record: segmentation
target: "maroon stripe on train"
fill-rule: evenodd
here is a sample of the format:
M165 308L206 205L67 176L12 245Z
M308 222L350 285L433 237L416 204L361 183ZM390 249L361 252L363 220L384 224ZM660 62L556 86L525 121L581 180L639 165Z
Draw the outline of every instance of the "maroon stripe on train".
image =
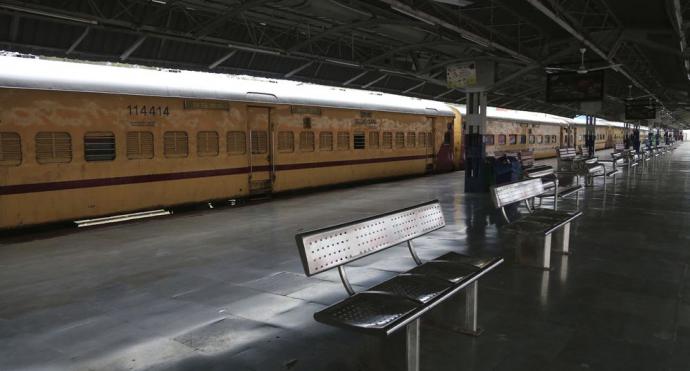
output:
M249 173L250 167L208 170L173 173L144 175L108 178L79 180L55 182L0 186L0 195L6 195L52 191L83 188L99 187L176 180L222 176ZM276 165L276 169L280 171L361 164L401 161L425 159L425 155L409 156L382 158L367 159L294 164ZM270 166L254 166L252 171L270 171Z
M372 163L391 162L399 161L420 160L425 159L427 155L419 155L415 156L407 156L383 158L377 158L353 160L323 162L315 163L300 163L292 164L276 165L276 170L292 170L312 168L327 167L347 165L368 164Z

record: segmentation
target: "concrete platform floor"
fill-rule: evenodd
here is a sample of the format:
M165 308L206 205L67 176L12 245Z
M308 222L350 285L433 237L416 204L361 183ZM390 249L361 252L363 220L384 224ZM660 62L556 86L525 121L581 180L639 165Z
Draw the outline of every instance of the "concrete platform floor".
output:
M422 321L422 370L690 370L690 144L686 144L667 157L654 159L645 167L622 175L604 191L599 179L579 203L585 214L573 228L572 255L553 255L551 272L515 265L511 238L496 231L497 216L485 195L463 193L463 173L453 173L301 195L243 207L193 212L152 220L88 229L34 234L29 239L0 239L0 370L390 370L401 366L403 344L401 335L383 341L315 323L312 313L346 296L335 273L305 279L293 238L294 232L361 217L436 198L441 200L449 226L417 241L422 258L430 259L450 250L477 255L504 255L507 263L480 282L480 321L485 333L474 339ZM399 247L357 262L348 274L360 290L414 265L405 248ZM569 200L562 207L575 207Z

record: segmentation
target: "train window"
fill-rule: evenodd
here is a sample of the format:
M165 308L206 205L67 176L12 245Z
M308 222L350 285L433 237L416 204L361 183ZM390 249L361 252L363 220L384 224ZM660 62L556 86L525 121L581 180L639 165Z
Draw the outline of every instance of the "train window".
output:
M545 138L545 143L548 144L550 143L550 136L546 135Z
M414 132L408 132L407 135L407 147L412 148L416 147L416 133Z
M427 134L427 147L434 147L434 137L432 133L430 132L428 133Z
M337 149L340 150L349 150L350 146L350 139L349 132L338 132L337 135Z
M213 131L200 131L197 135L197 155L201 157L216 156L219 154L219 137L217 132Z
M426 133L424 132L420 132L418 135L417 142L417 146L420 147L425 147L426 145Z
M278 144L277 146L278 152L294 152L294 136L293 132L289 131L279 131L278 134Z
M231 131L227 133L227 152L230 154L242 154L246 153L246 137L245 132L241 131Z
M369 147L373 149L375 149L379 148L379 132L373 131L371 132L369 132Z
M544 137L543 135L539 135L537 138L537 142L538 144L542 144L544 141Z
M18 133L10 132L0 132L0 165L9 166L15 166L20 164L22 160L21 145L21 141L20 137Z
M320 135L319 139L320 145L319 149L322 151L332 151L333 149L333 136L332 132L321 132Z
M361 132L358 132L353 134L353 148L356 149L365 149L366 147L366 143L365 134Z
M38 163L64 163L71 162L72 158L72 146L70 134L65 132L40 132L35 136L36 144L36 158Z
M529 138L529 144L534 144L536 140L535 135L530 135Z
M188 136L186 132L182 131L170 131L164 133L164 153L165 157L174 158L187 157L189 152L188 149Z
M494 135L490 134L486 134L485 136L484 134L484 143L487 145L494 145L495 138Z
M396 132L395 135L395 148L404 148L405 146L405 134L402 132Z
M557 141L557 137L556 135L552 135L551 137L552 141L552 143L556 143Z
M382 143L382 147L386 149L391 149L392 147L392 140L393 136L392 132L384 132L383 134Z
M520 138L520 144L526 144L527 142L527 136L525 135L521 135Z
M254 131L251 131L251 154L263 154L267 153L268 149L268 140L267 131L258 130Z
M84 135L84 157L86 161L111 161L115 159L116 155L116 148L115 137L112 132L91 132Z
M128 159L149 159L153 158L154 154L153 134L150 132L127 132L126 145Z
M516 144L517 142L517 135L509 135L509 144Z
M303 151L307 152L311 152L315 150L315 140L314 133L311 131L304 131L300 133L300 150Z
M498 143L499 145L503 145L506 144L506 135L501 134L499 135L498 136Z

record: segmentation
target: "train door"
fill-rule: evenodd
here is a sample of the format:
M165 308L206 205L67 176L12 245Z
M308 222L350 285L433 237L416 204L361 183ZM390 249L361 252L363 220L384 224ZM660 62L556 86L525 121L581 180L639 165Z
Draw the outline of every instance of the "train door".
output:
M266 194L272 191L274 170L273 167L273 152L272 137L270 123L270 108L264 107L247 107L247 121L249 137L249 166L250 170L249 179L249 188L250 194Z

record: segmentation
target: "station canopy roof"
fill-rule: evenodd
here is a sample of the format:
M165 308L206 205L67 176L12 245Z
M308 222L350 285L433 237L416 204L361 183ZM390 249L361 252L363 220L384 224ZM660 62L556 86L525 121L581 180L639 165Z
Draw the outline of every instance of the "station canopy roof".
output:
M621 64L606 71L603 110L599 115L611 120L622 121L626 99L633 98L656 101L661 107L661 119L666 126L690 127L690 65L686 32L690 24L690 2L683 0L653 1L641 0L213 0L0 0L0 49L27 54L237 74L246 74L386 92L453 103L465 103L465 90L447 87L446 66L465 62L492 61L496 71L495 83L488 90L488 105L513 109L537 111L571 117L584 113L578 103L548 103L545 98L546 67L577 69L581 64L579 48L585 48L584 63L589 69Z

